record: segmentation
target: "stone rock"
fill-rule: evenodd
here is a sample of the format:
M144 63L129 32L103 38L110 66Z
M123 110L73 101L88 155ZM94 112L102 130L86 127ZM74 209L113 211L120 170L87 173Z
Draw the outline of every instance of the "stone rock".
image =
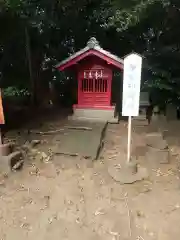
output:
M153 148L148 147L150 148L149 149L146 155L146 159L149 161L154 161L161 164L168 164L170 161L170 154L168 150L167 149L161 150Z
M39 152L37 157L40 161L45 162L49 162L50 158L51 157L44 152Z
M158 133L149 133L151 134L147 134L146 139L146 145L151 147L157 149L163 150L168 148L168 144L167 144L166 140L163 139L162 134Z
M31 143L31 147L35 147L37 145L41 143L41 141L39 140L32 140Z
M23 156L22 152L18 151L14 152L7 156L8 160L9 164L8 162L10 168L15 170L16 169L20 168L21 166L22 164L23 166ZM19 163L21 164L18 164Z

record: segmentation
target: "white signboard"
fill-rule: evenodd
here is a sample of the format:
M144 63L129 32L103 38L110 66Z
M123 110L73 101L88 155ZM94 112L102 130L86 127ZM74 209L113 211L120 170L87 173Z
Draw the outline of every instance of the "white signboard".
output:
M124 60L124 64L123 83L123 92L122 111L122 116L137 116L139 115L139 111L140 91L141 80L142 62L142 57L136 54L129 54Z

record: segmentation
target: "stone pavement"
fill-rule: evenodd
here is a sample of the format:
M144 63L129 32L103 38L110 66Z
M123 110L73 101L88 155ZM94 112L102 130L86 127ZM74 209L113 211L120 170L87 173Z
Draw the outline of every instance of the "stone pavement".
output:
M56 145L53 150L54 154L77 156L93 159L93 160L97 158L98 152L102 142L102 135L103 131L106 126L106 122L102 122L74 121L68 121L66 125L64 126L64 130L59 134L54 139L57 144Z

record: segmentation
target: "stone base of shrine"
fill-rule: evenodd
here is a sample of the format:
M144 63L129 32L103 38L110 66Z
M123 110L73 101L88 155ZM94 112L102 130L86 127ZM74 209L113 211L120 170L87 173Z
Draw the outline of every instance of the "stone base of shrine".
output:
M69 119L74 120L82 120L99 121L113 123L118 123L118 118L115 118L114 115L115 107L111 107L103 109L95 108L73 108L73 115L69 117Z

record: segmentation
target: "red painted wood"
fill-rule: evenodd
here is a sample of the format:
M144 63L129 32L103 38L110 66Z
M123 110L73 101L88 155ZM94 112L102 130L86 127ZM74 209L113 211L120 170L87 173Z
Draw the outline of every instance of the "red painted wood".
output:
M71 66L75 66L78 74L78 103L73 106L74 109L88 109L86 108L93 109L102 109L111 110L115 108L111 106L111 98L112 72L112 67L116 67L123 70L123 64L120 63L93 49L88 51L73 59L57 68L61 71Z
M90 50L89 50L78 56L74 58L68 62L67 62L59 67L57 65L57 69L61 71L62 71L71 66L78 63L80 61L90 56L95 56L107 62L107 64L110 64L120 69L123 69L123 64L122 64L117 61L113 59L111 59L111 58L96 50L92 49Z
M84 108L111 109L111 95L112 73L112 69L101 59L95 56L91 56L82 62L81 63L78 68L78 103L76 107L80 106Z
M93 106L91 104L91 106L76 104L74 104L73 107L73 109L90 109L105 110L113 110L114 108L114 106L97 106L99 105Z

